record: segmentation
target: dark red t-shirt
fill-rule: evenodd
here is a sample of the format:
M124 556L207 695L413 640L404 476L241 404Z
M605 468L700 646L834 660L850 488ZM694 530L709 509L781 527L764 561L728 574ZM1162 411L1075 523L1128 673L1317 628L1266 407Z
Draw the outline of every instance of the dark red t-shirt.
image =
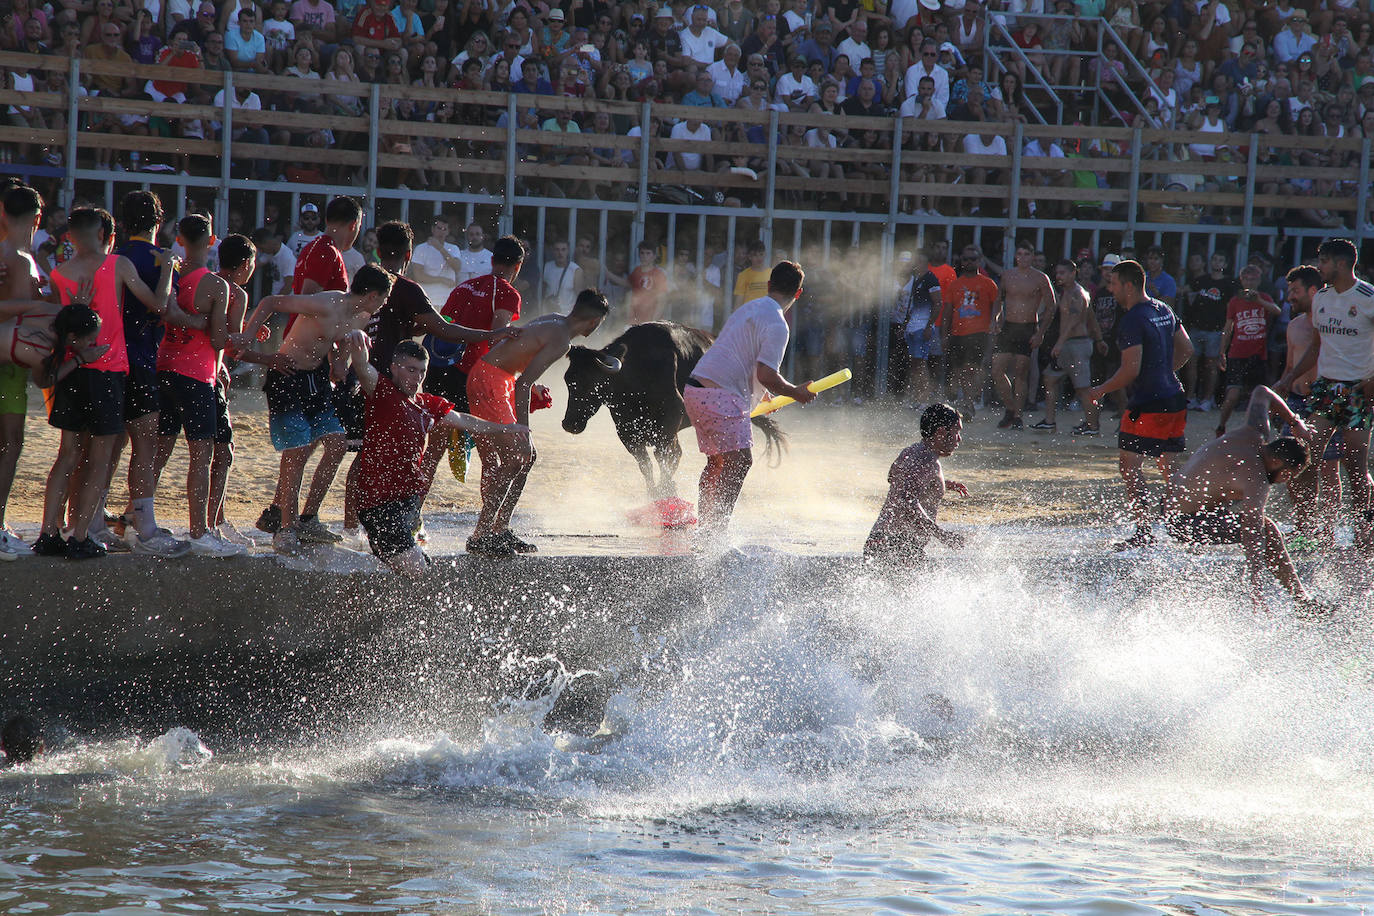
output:
M1227 320L1233 323L1233 332L1227 359L1241 359L1266 355L1269 317L1264 305L1273 303L1271 298L1261 292L1258 299L1253 301L1237 296L1229 300L1227 307Z
M301 295L306 280L314 280L322 290L347 291L348 287L347 271L341 253L327 233L322 233L304 247L297 259L292 286L293 294Z
M356 38L362 38L377 41L384 41L391 38L400 37L400 33L390 13L376 16L370 6L361 11L355 19L352 30L352 35Z
M454 409L454 404L440 397L422 392L409 401L387 375L379 375L378 384L365 403L365 431L359 459L360 480L359 507L364 510L422 494L427 486L427 478L421 466L429 434L439 420Z
M510 311L513 321L519 319L521 299L519 293L508 281L490 274L468 280L456 287L451 293L441 312L442 316L464 327L482 330L492 330L496 311ZM491 349L490 344L484 341L468 342L459 369L466 374Z

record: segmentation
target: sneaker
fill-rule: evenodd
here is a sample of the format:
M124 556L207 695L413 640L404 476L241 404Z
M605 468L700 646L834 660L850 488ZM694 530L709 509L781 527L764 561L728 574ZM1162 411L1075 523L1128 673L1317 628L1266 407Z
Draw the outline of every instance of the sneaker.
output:
M497 536L511 546L516 553L521 554L532 554L538 552L538 547L531 543L523 540L516 536L508 528Z
M227 557L243 555L246 551L243 547L225 542L214 535L210 530L198 537L189 540L191 553L198 556L211 557Z
M1009 411L1004 413L1003 418L998 422L997 427L999 429L1007 429L1012 427L1015 418Z
M110 553L130 553L132 548L126 539L107 526L99 530L90 532L90 537L102 545Z
M281 553L293 553L298 551L301 545L295 526L281 528L273 535L272 544L274 551Z
M513 545L499 535L486 535L479 537L474 535L467 540L466 545L467 552L482 556L494 558L509 558L514 556L516 551Z
M1209 399L1200 402L1198 409L1203 412L1209 412L1215 410L1216 406L1213 400Z
M1137 528L1136 532L1131 538L1112 544L1112 550L1116 552L1151 546L1155 540L1152 530L1148 528Z
M1090 427L1085 423L1074 426L1071 433L1076 436L1096 437L1100 435L1100 430L1095 427Z
M360 528L350 528L344 527L341 546L354 550L366 552L370 549L370 543L364 531Z
M264 509L257 520L255 528L269 534L276 534L282 528L282 518L280 508L274 504Z
M1013 430L1022 430L1024 427L1024 423L1022 417L1013 415L1009 428Z
M219 524L214 530L214 534L224 542L246 548L251 548L255 546L255 542L245 535L230 522L226 521Z
M30 547L25 543L8 527L0 528L0 553L13 557L30 553ZM1 561L6 557L0 557Z
M191 552L191 545L189 541L176 539L170 531L164 528L157 528L153 535L147 538L134 534L133 539L132 551L136 554L155 556L171 559L185 556Z
M1057 431L1057 423L1052 421L1041 419L1041 420L1031 425L1029 429L1044 431Z
M66 544L62 537L57 534L42 533L31 546L31 550L35 555L49 557L66 556Z
M1186 409L1190 411L1199 411L1201 408L1200 403L1195 397L1188 400Z
M332 532L315 516L302 516L294 527L297 538L302 543L327 544L339 543L343 538Z
M79 542L74 538L69 538L66 543L65 555L68 560L84 560L104 557L107 552L105 548L89 537Z

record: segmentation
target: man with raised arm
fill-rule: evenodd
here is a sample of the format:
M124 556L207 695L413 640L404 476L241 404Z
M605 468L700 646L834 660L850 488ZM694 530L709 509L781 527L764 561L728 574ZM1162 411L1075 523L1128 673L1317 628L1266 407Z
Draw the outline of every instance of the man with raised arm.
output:
M1283 536L1264 511L1272 485L1286 482L1306 468L1309 458L1308 440L1314 433L1271 389L1259 385L1251 396L1244 426L1211 441L1198 450L1171 479L1166 507L1168 532L1175 539L1188 544L1241 544L1245 551L1248 579L1255 605L1263 606L1263 569L1267 567L1304 610L1314 610L1314 603L1300 582L1284 544ZM1296 434L1271 439L1270 412L1278 412Z
M1113 546L1118 551L1152 544L1154 539L1147 502L1143 466L1146 457L1154 457L1167 485L1173 469L1173 456L1183 451L1188 404L1176 372L1193 356L1193 347L1186 331L1170 308L1144 295L1145 272L1137 261L1125 260L1114 265L1107 277L1107 286L1125 313L1116 327L1122 365L1111 378L1087 392L1089 400L1098 404L1107 393L1124 389L1127 393L1127 410L1121 418L1118 437L1119 467L1137 529L1133 536Z
M448 400L419 391L426 372L427 352L410 339L396 342L383 373L371 362L367 334L354 330L347 339L351 365L367 398L364 442L356 464L359 469L359 515L373 553L390 568L405 575L419 575L428 560L414 539L420 518L420 507L428 482L423 466L423 456L429 435L436 428L465 430L480 439L488 439L513 454L528 447L528 425L491 423L457 411Z
M1374 424L1374 285L1355 278L1357 252L1354 243L1344 239L1327 239L1318 249L1318 270L1327 285L1312 297L1311 320L1317 334L1297 365L1289 369L1276 386L1282 393L1290 390L1295 381L1315 367L1317 371L1307 401L1317 434L1313 444L1320 455L1333 435L1341 437L1341 465L1347 474L1355 517L1355 545L1366 551L1374 550L1374 524L1368 463L1371 429Z
M266 296L253 312L242 333L231 336L231 343L241 350L252 350L258 331L274 311L295 316L277 354L288 362L285 370L270 369L264 384L272 443L281 454L281 466L274 504L281 510L281 528L274 536L274 545L288 551L298 543L333 543L341 539L320 524L317 515L334 477L339 462L326 460L331 454L343 455L344 429L333 409L330 357L350 331L363 329L389 296L393 281L392 275L377 265L366 265L357 272L348 292L324 291L308 295ZM302 513L297 514L305 462L317 442L327 451L317 467Z

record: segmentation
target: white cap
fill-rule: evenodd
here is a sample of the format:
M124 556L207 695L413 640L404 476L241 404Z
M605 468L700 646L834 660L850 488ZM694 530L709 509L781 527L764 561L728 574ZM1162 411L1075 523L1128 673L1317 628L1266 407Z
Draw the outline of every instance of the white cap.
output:
M565 13L559 8L554 8L549 13L547 18L551 21L565 21Z
M306 203L301 208L300 213L313 213L318 214L318 207L313 203Z
M935 12L940 11L940 0L919 0L921 6L930 11Z
M1113 268L1121 262L1121 258L1117 255L1108 253L1102 257L1101 266L1105 268Z

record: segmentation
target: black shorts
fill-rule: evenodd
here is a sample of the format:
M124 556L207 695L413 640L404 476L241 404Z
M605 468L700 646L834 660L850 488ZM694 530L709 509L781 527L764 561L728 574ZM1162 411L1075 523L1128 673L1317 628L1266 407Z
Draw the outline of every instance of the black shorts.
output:
M158 373L160 409L158 424L158 436L175 438L184 428L187 441L218 440L218 420L219 410L216 387L212 384L192 379L179 373L164 370Z
M404 499L386 503L359 511L359 520L367 534L372 551L375 555L384 560L418 546L415 540L415 533L420 525L423 496L417 495Z
M1196 512L1171 516L1166 522L1166 531L1177 541L1187 544L1215 545L1241 543L1243 526L1239 516L1225 508L1205 508Z
M1268 370L1266 357L1262 356L1240 358L1233 360L1228 359L1226 374L1226 387L1250 390L1265 384Z
M427 373L424 387L427 392L446 399L453 403L459 412L470 412L467 394L467 374L460 369L457 364L441 367L432 365Z
M53 427L67 431L87 433L96 436L116 435L124 432L125 374L81 367L74 370L58 383L54 392L49 422Z
M123 414L126 421L134 420L160 411L160 388L157 371L136 367L131 364L126 380L124 391Z
M344 428L349 451L359 451L364 436L365 428L365 396L355 374L350 370L344 382L335 387L332 397L335 413Z
M946 356L950 366L957 367L981 364L987 349L989 334L985 332L957 336L951 335L948 340Z
M1031 340L1035 333L1037 326L1036 322L1007 322L999 333L996 342L996 349L998 353L1029 357L1032 351Z

